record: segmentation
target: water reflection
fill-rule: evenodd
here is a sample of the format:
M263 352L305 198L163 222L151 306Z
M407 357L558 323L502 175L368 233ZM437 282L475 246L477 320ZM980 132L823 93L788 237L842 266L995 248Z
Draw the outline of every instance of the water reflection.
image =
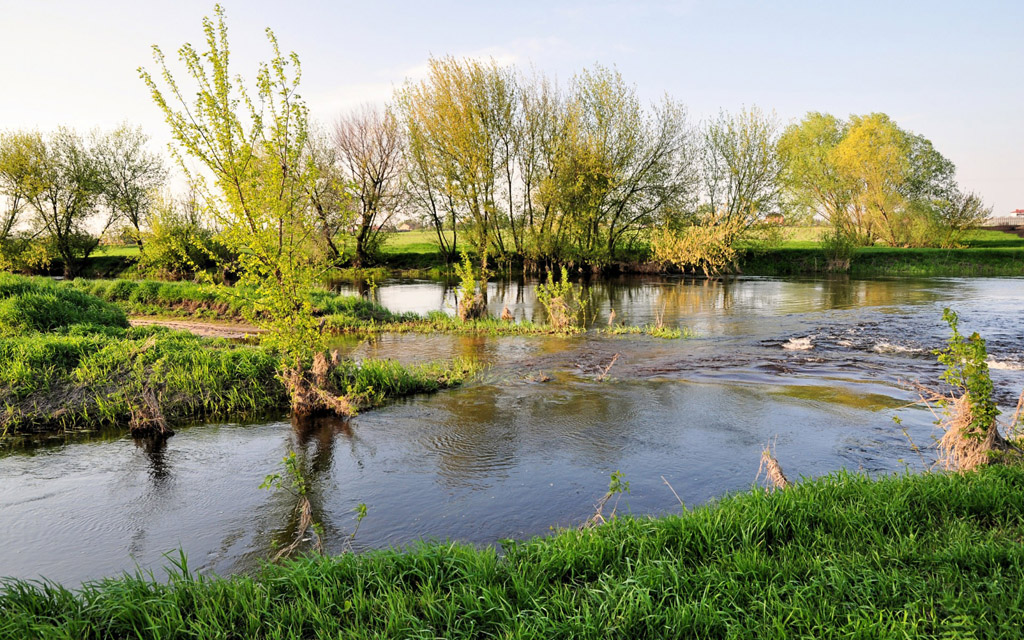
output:
M709 329L727 327L720 319L737 314L760 314L801 313L869 307L927 304L948 296L952 291L972 289L971 281L952 279L928 279L908 285L907 279L877 280L853 280L844 274L821 279L720 278L714 280L649 276L622 277L599 281L582 281L580 285L587 323L592 326L605 326L613 309L618 322L645 324L661 318L674 326L697 322ZM393 280L371 289L355 286L341 286L340 290L367 296L395 311L411 311L423 314L434 311L454 313L456 289L445 282ZM546 322L545 314L536 297L537 279L520 279L488 282L488 310L497 317L506 306L518 320Z

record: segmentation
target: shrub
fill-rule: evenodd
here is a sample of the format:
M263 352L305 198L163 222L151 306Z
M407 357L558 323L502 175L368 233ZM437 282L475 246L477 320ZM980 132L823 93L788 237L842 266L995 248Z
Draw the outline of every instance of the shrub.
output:
M549 271L546 283L539 284L536 289L538 301L546 310L551 325L555 330L563 331L576 326L580 305L578 296L575 288L569 280L567 269L563 266L561 270L561 279L555 283L553 272Z

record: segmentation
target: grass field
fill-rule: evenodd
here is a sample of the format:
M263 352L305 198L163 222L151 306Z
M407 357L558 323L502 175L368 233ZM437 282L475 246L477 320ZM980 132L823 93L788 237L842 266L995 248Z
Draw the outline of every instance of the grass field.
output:
M404 638L592 638L602 640L646 638L903 638L1020 638L1024 611L1024 469L994 466L966 474L930 474L877 479L841 473L771 493L755 489L685 513L656 519L622 518L588 531L565 530L550 537L503 544L503 552L441 542L332 558L312 556L262 568L252 576L212 577L192 573L181 559L167 581L141 574L90 583L75 592L51 583L6 582L0 590L0 638L163 639Z

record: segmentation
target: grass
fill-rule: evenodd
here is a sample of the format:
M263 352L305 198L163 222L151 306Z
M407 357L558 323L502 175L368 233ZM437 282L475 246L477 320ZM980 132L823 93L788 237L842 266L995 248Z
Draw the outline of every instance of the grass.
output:
M856 277L895 276L1024 276L1024 238L1003 231L975 230L965 235L958 248L907 248L876 246L859 248L851 261L849 274ZM824 273L827 262L816 239L823 230L815 227L789 229L792 235L778 247L761 251L747 251L740 263L743 273L750 275L792 275Z
M1017 638L1024 614L1024 469L995 466L962 475L931 474L874 479L843 473L805 482L779 492L750 491L682 514L653 519L623 517L587 531L567 530L546 538L503 543L503 553L452 543L423 543L408 548L334 557L311 556L264 567L253 575L222 578L193 574L182 557L163 582L143 573L89 583L74 591L48 582L7 581L0 590L0 637L7 638L381 638L796 638Z
M169 282L153 280L98 280L78 279L65 285L116 304L133 315L181 316L197 318L245 320L249 301L244 288L188 282ZM325 289L315 292L313 301L314 313L319 316L337 316L353 323L364 322L397 322L414 318L416 314L394 314L379 305L356 296L339 295Z
M0 434L127 426L144 410L146 397L152 397L167 421L174 423L217 417L233 418L283 412L289 408L289 396L279 375L282 363L279 354L261 346L204 338L155 326L128 328L123 310L86 292L100 286L113 298L135 298L161 295L167 283L79 284L75 288L42 280L0 274ZM373 408L398 397L458 385L475 372L475 365L468 360L406 368L393 362L368 360L359 364L343 362L331 372L335 387L351 396L357 409ZM374 315L379 308L363 306L363 301L326 299L323 307L331 312ZM195 291L179 283L174 292Z
M678 328L655 324L642 325L644 326L614 325L601 331L610 335L622 336L635 335L647 335L658 338L669 339L692 338L696 337L692 330L687 327Z

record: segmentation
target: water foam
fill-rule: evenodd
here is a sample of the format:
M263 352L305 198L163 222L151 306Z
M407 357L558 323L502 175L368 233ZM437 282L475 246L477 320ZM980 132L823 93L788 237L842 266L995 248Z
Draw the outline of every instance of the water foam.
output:
M814 346L810 336L806 337L798 338L792 338L781 345L783 349L792 350L810 350L814 348Z

